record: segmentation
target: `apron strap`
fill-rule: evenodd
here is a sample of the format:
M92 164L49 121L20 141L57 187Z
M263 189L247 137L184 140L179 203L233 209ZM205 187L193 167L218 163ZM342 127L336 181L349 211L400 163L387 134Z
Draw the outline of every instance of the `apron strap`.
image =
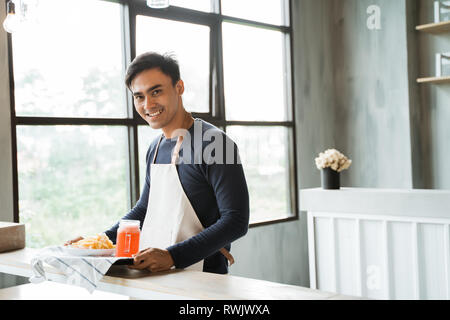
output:
M152 164L155 164L157 154L161 140L162 140L163 135L162 133L156 147L153 159Z
M227 259L229 263L229 267L230 266L235 263L234 258L228 250L224 248L223 248L221 249L220 250L220 251Z
M177 142L174 148L172 155L171 164L177 164L179 157L179 153L183 140L184 137L181 135L179 136L178 137Z
M177 142L174 148L171 161L171 164L175 164L178 162L179 156L179 151L180 151L183 140L184 137L181 135L179 136L178 137ZM163 135L162 133L155 149L155 151L153 159L152 164L155 164L157 155L159 149L160 143L162 140Z

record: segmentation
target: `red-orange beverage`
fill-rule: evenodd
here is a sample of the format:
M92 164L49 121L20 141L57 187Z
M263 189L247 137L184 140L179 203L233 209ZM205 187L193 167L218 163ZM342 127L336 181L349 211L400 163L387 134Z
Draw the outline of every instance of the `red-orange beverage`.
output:
M119 226L117 234L116 247L116 257L130 257L135 254L139 252L140 231L139 227L141 223L137 220L121 220Z

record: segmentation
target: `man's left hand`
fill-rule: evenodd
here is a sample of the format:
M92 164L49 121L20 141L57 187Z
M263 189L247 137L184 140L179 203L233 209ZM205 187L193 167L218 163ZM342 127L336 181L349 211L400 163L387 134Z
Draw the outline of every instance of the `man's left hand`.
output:
M147 269L152 272L156 272L168 270L175 264L170 254L167 250L155 248L149 248L139 251L134 257L134 264L128 268L135 269Z

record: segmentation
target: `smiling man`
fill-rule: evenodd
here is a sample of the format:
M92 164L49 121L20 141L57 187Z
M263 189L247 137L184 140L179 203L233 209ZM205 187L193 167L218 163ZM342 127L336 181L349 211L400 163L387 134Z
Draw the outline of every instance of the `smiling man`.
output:
M146 156L147 162L145 183L139 200L133 208L123 219L139 220L141 224L140 252L134 257L134 264L131 268L161 271L173 268L190 268L207 272L228 273L228 263L233 263L233 258L230 253L231 242L245 235L248 229L249 215L249 199L247 186L237 147L224 132L211 124L200 119L195 119L184 108L182 97L184 90L184 84L180 77L178 62L170 56L149 52L136 57L128 68L125 81L134 98L135 107L140 116L154 129L161 129L163 133L151 143ZM226 142L219 144L223 149L215 150L214 158L227 157L227 153L233 152L234 162L217 161L212 163L203 157L199 163L193 161L200 152L204 156L204 151L210 141L204 141L205 132ZM116 242L118 223L105 232L112 241ZM179 158L192 160L179 162ZM182 139L188 134L191 139ZM179 132L186 132L184 136Z

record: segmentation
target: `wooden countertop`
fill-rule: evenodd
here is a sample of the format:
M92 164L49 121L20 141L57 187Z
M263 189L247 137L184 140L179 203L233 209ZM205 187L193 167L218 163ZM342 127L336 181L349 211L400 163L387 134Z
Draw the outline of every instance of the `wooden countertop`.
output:
M225 300L306 300L347 299L361 299L358 297L350 297L303 287L241 277L186 270L173 270L153 274L149 272L130 269L126 266L113 266L98 284L98 290L114 293L141 299L202 299ZM27 277L32 275L30 261L37 252L37 249L27 248L15 251L0 253L0 272ZM64 278L61 272L50 266L44 265L49 280L64 283Z

